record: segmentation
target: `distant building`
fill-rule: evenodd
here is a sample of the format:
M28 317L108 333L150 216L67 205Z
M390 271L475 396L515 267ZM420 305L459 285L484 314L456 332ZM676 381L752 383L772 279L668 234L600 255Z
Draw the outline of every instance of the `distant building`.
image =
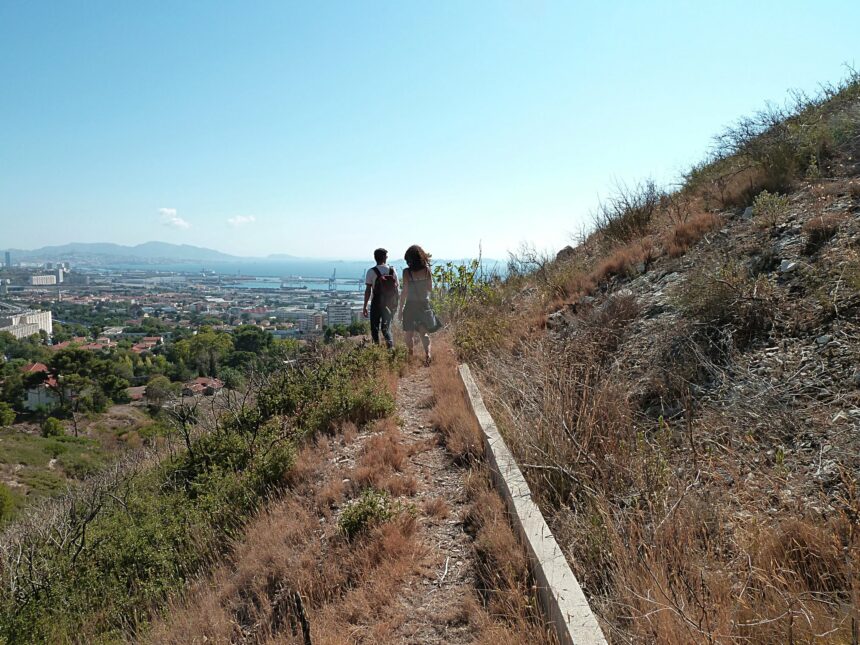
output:
M34 411L43 408L52 409L60 405L61 399L57 390L57 383L55 379L49 375L49 370L47 366L41 363L32 363L25 366L21 369L22 373L26 375L37 374L45 374L45 381L27 389L24 404L25 410Z
M5 252L5 267L7 268L11 268L12 264L11 263L11 254L9 251Z
M34 275L30 277L30 286L38 286L53 285L57 284L57 275Z
M224 387L224 383L220 379L209 377L199 377L184 384L182 391L182 396L207 395L213 395Z
M27 310L11 314L0 315L0 332L7 332L13 335L17 339L21 339L26 338L34 334L38 334L40 330L45 332L49 335L53 333L52 320L52 315L51 311Z
M346 302L330 302L327 307L327 322L328 326L343 325L349 326L353 321L352 306Z

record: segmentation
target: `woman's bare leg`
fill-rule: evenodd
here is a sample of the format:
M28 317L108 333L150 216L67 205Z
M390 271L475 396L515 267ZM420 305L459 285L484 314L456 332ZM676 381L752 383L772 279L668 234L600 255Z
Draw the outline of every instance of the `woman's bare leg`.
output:
M418 331L421 335L420 337L422 345L424 349L425 355L425 363L429 364L431 360L431 343L429 334L424 328L420 327Z

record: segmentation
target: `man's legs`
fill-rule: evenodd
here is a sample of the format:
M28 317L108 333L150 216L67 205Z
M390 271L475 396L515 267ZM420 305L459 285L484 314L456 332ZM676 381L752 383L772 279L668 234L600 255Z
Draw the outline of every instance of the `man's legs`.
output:
M386 344L389 349L393 348L394 344L393 338L391 330L391 325L393 317L393 313L386 307L382 307L380 325L383 338L384 337Z
M372 341L376 344L380 343L379 336L379 330L382 319L382 308L375 303L371 302L369 319L370 321L370 325Z

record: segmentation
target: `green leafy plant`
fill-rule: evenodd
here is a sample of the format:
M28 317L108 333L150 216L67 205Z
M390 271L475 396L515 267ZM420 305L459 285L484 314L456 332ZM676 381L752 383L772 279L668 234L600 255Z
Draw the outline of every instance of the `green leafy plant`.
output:
M450 262L433 267L434 290L432 296L434 307L439 315L446 321L457 317L470 302L487 297L492 290L488 280L484 276L480 258L461 264Z
M771 228L776 227L784 217L787 212L789 203L787 196L776 193L771 193L764 189L755 199L753 203L753 211L754 215Z
M62 423L54 417L49 417L42 423L41 430L42 437L59 437L64 435L65 431Z
M338 521L339 528L342 534L351 539L361 532L371 527L391 519L399 510L397 505L393 503L388 493L384 491L378 491L371 489L365 489L360 496L345 506Z
M5 402L0 402L0 426L8 426L14 423L16 418L16 414L14 410L11 405Z

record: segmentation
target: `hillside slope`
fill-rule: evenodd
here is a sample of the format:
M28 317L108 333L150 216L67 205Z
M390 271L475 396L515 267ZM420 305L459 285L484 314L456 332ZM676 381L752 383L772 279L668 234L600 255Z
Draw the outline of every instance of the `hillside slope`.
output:
M814 99L804 99L785 112L771 111L742 121L721 138L725 153L691 171L682 190L666 195L651 185L623 189L596 214L594 234L550 259L527 251L512 260L510 277L489 287L460 315L454 336L462 356L478 366L494 411L579 579L613 642L857 642L860 619L860 195L860 79L854 78Z

